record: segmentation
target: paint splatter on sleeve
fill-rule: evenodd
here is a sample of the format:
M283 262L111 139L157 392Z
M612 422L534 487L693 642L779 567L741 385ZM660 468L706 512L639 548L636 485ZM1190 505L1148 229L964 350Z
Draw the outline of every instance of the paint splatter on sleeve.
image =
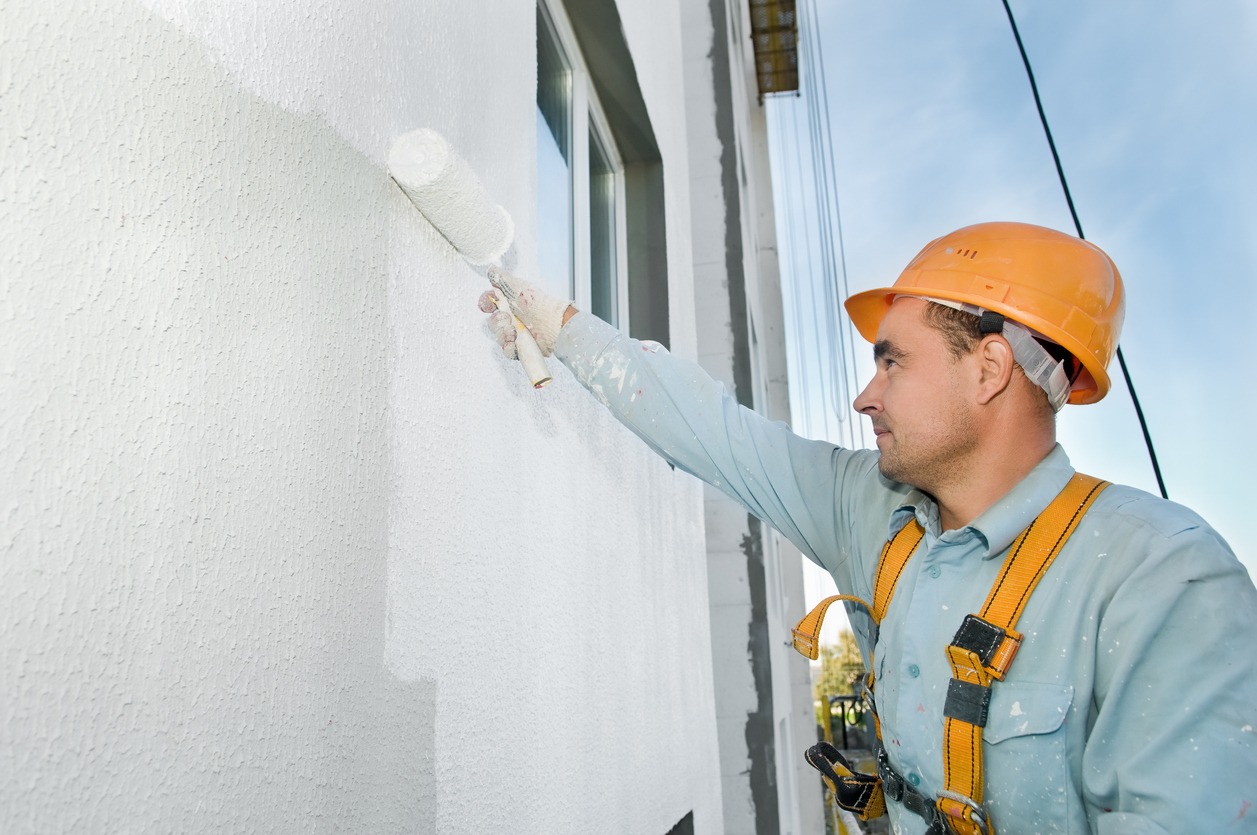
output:
M626 426L673 464L723 491L792 540L806 555L829 568L852 550L838 541L849 535L850 526L840 518L841 509L853 506L851 502L837 502L838 492L845 490L879 495L888 491L867 474L876 467L849 466L847 459L871 455L866 451L839 450L832 444L801 438L782 422L774 422L738 404L725 387L692 361L674 356L660 344L630 339L596 317L583 313L571 318L556 346L556 356L567 365L580 382Z

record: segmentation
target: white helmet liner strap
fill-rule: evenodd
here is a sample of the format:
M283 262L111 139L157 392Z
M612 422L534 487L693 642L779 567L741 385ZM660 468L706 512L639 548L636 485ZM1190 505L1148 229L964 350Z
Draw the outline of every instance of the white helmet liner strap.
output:
M1005 317L1001 335L1009 342L1015 360L1029 379L1045 391L1054 411L1058 413L1070 395L1071 384L1063 361L1056 360L1037 340L1052 341L1030 328ZM916 298L969 313L980 318L987 310L970 304L907 294L903 295Z

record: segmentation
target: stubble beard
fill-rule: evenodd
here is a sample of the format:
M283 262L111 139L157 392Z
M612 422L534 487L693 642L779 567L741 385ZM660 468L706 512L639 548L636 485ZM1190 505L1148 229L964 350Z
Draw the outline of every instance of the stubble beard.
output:
M939 489L961 477L966 469L965 462L979 443L972 429L972 416L957 403L947 415L940 415L935 430L913 437L903 438L892 430L890 447L881 453L878 463L879 472L887 479L914 487L932 495L938 495Z

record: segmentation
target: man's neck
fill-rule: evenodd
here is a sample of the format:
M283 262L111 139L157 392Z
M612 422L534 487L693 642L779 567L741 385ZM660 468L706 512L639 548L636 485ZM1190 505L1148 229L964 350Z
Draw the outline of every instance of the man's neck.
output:
M1049 437L1036 444L1025 444L1009 450L1003 455L989 452L968 461L966 465L957 468L956 477L934 491L929 491L938 505L942 531L958 529L970 524L1004 497L1032 471L1055 447L1055 437Z

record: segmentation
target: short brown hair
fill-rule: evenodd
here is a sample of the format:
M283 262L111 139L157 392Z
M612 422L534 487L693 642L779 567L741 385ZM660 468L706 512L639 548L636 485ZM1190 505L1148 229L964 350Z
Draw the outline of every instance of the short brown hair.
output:
M974 350L982 337L979 327L979 317L968 312L933 302L928 302L922 313L923 321L940 332L946 341L953 359L958 360Z
M976 315L934 302L929 302L922 313L923 321L940 332L947 343L951 356L957 360L974 350L983 336L979 326L980 318ZM1083 367L1079 360L1061 345L1036 337L1034 338L1055 361L1064 362L1067 375L1071 384L1077 379Z

